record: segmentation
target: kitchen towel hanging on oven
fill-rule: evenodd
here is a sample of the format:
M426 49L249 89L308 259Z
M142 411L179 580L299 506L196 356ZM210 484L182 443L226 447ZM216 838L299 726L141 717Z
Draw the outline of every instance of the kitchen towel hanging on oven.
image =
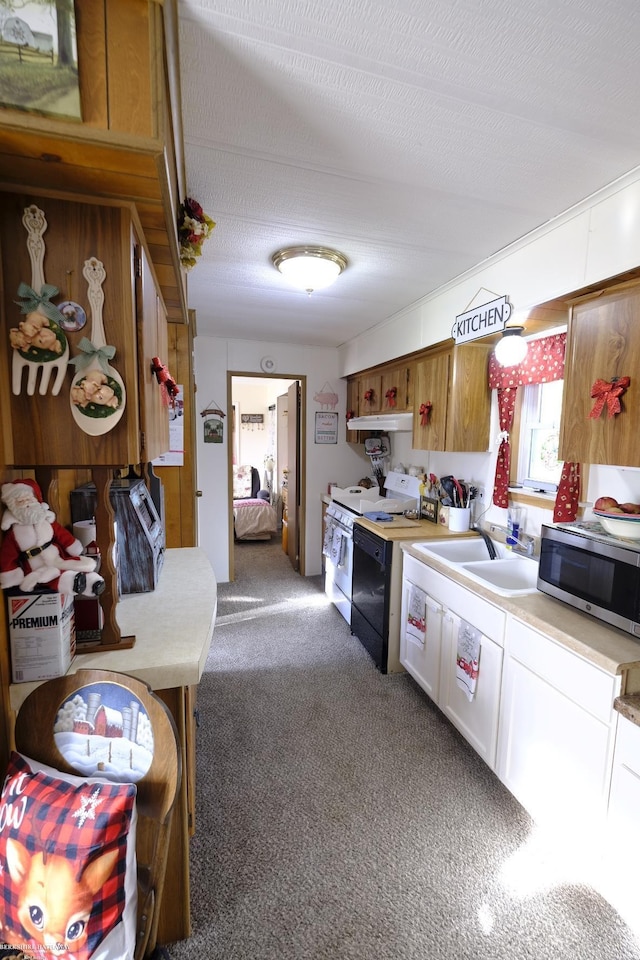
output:
M330 550L329 558L336 568L344 565L346 554L346 539L347 535L337 526L334 530Z
M469 702L474 698L479 671L481 633L468 622L461 620L458 633L456 663L456 683L465 693Z

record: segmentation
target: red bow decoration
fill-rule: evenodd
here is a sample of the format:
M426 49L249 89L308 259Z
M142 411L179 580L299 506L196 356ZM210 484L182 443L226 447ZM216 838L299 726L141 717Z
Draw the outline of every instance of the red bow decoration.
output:
M348 422L355 417L355 411L353 410L347 410L346 414L346 418L347 422Z
M152 358L152 371L156 376L158 382L161 386L165 403L171 401L172 405L179 392L179 389L167 366L163 363L159 357Z
M619 398L623 394L630 384L630 377L613 377L610 382L600 379L596 380L592 386L590 396L595 399L594 405L589 414L589 418L597 419L600 415L606 403L609 419L621 411L621 406Z
M420 418L420 425L424 426L428 425L429 420L432 408L432 402L421 403L419 410Z
M367 403L371 403L373 401L374 395L374 391L372 387L364 392L364 399Z
M392 387L386 391L385 396L389 407L395 407L396 403L397 387Z

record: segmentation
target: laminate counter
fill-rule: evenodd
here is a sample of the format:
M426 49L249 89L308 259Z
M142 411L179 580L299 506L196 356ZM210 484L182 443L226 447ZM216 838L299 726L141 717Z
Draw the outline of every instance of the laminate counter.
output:
M199 683L211 642L217 605L217 585L213 571L205 553L199 548L167 549L157 588L152 592L120 597L115 614L123 635L135 635L136 641L133 648L106 652L77 653L67 673L74 673L80 669L105 669L126 673L146 682L154 690L193 686ZM26 697L40 683L29 682L10 685L10 704L15 713Z

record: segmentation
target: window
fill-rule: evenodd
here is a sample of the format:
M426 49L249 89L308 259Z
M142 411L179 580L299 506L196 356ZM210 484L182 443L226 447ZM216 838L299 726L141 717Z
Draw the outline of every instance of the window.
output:
M556 492L560 480L562 461L558 460L559 433L562 404L563 379L547 383L522 386L522 401L520 413L520 435L517 464L517 480L522 486L541 492Z

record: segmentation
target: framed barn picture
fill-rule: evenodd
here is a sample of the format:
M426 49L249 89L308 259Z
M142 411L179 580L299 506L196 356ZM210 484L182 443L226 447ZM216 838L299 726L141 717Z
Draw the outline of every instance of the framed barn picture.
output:
M82 120L78 76L75 13L74 0L53 0L45 3L32 0L5 0L0 6L0 106L45 115Z

